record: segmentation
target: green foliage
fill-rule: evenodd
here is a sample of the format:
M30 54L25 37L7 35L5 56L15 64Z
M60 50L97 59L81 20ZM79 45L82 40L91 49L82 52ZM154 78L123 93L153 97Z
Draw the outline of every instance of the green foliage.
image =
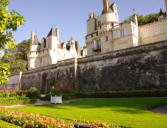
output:
M30 44L30 40L25 40L23 41L17 45L17 51L18 57L17 55L18 58L16 59L21 59L27 61L28 59L27 60L27 55L29 51Z
M53 85L51 88L51 96L55 96L56 94L56 89Z
M9 0L1 0L0 3L0 84L2 84L6 82L7 81L7 77L9 74L9 64L7 64L2 60L2 56L8 57L8 51L7 53L8 49L11 49L15 47L14 42L15 41L13 35L13 31L16 31L19 26L23 25L24 21L24 17L20 14L17 11L13 10L10 12L8 12L8 7L7 7L10 2ZM5 51L5 52L4 56L3 54L3 51Z
M30 89L26 91L27 98L28 97L32 99L36 99L40 97L39 96L38 89L35 87L31 87Z
M27 104L36 102L36 100L39 96L39 94L35 88L30 88L32 89L21 91L23 90L0 90L0 105L8 105L23 104Z
M21 44L15 45L17 46L13 49L9 51L9 56L7 58L3 58L6 63L9 63L10 67L10 72L15 73L19 72L23 72L27 71L28 64L27 55L29 51L29 48L30 40L25 40L20 43Z
M18 60L13 61L15 62L9 61L10 66L10 70L12 73L19 72L23 72L27 71L27 61L25 61L20 59Z
M39 90L35 87L32 87L28 90L36 92Z
M144 16L140 15L136 16L138 17L138 22L139 26L142 25L143 25L157 21L158 21L159 13L153 13L155 14L151 14ZM133 21L134 23L134 16L130 16L129 19L124 20L122 23L126 23L130 21Z
M8 74L10 73L9 70L9 64L5 63L2 61L0 61L0 85L4 83L8 80Z
M0 105L7 106L8 105L12 105L25 104L34 104L36 101L36 99L31 99L25 96L21 96L23 97L18 97L8 98L4 98L0 99Z
M74 90L56 90L56 93L62 94L63 96L63 100L67 100L81 98L108 98L129 97L167 97L167 90L148 90L132 91L120 91L104 92L98 92L90 91ZM50 94L45 94L47 95L43 95L39 98L42 100L50 100Z
M62 94L62 91L57 90L53 85L51 88L51 96L62 96L63 92Z

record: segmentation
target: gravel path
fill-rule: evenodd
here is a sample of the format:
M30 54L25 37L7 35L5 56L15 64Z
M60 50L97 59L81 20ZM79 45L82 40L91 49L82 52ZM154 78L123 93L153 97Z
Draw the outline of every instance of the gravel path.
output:
M31 104L19 105L3 106L6 108L10 108L21 107L31 106L44 105L51 104L50 101L42 101L38 99L36 103L35 104ZM68 104L74 101L82 100L84 99L71 99L73 100L69 100L63 101L63 104Z
M167 114L167 105L165 105L151 109L151 111L156 113L163 114Z

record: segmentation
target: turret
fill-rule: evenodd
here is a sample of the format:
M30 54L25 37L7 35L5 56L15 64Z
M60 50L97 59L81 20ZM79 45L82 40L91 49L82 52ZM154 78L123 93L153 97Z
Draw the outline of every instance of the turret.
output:
M30 46L30 51L32 52L36 52L38 50L38 46L39 42L37 37L34 32L31 32Z
M103 0L103 13L107 13L109 9L110 1L108 0Z
M90 13L89 16L89 18L87 22L87 34L90 34L96 31L96 20L97 22L96 15L94 13Z
M48 47L46 48L51 49L57 49L60 42L59 39L59 30L60 29L56 28L57 29L51 28L50 33L49 31L48 35L46 39L46 43L49 43L47 45Z
M71 49L75 49L75 41L73 37L72 36L69 42L70 48Z
M59 29L58 28L54 29L53 26L50 31L51 32L49 32L47 37L52 36L59 38Z
M133 13L134 19L135 24L138 26L138 17L137 17L135 9L133 9Z
M30 52L28 54L28 69L32 69L36 68L36 64L35 66L36 62L36 59L38 55L39 44L38 39L34 32L31 33L30 46Z
M68 43L68 44L70 48L71 59L72 58L77 58L78 56L76 46L76 42L72 36L71 38Z
M104 29L107 28L109 29L115 26L119 25L119 18L118 14L117 7L116 3L112 3L112 5L109 0L103 0L103 10L101 15L98 19L98 25L100 25L100 30L102 26L102 30L104 27Z
M60 29L56 28L56 34L58 41L59 39L59 30Z

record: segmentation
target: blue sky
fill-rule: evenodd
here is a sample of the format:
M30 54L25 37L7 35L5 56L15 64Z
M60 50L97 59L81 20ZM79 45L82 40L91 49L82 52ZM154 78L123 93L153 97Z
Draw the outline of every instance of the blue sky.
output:
M90 12L94 12L97 14L101 13L103 5L102 4L102 0L11 0L11 2L9 6L9 10L14 9L18 11L23 15L26 17L26 22L24 26L19 28L17 32L16 31L14 35L16 40L16 43L20 43L22 40L29 39L30 37L30 32L33 31L37 34L39 41L40 41L42 37L46 37L51 27L58 28L60 29L60 40L63 42L67 42L70 38L72 36L77 40L79 41L81 45L85 45L86 25L86 21ZM132 15L132 11L135 7L137 14L144 15L151 13L159 12L160 8L164 8L165 10L165 4L164 0L115 0L117 4L118 8L120 22ZM113 0L110 2L115 2Z

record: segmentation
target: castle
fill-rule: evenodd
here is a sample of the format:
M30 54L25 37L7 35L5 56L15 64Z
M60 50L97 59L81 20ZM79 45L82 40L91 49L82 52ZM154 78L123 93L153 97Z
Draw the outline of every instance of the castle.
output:
M167 25L166 12L161 9L160 14L162 15L159 17L159 21L140 26L138 26L138 21L137 16L134 11L134 13L133 17L135 22L129 21L129 23L127 23L119 24L119 17L116 3L110 3L110 0L103 0L103 10L101 14L101 15L96 16L94 13L90 13L89 18L87 21L87 34L85 38L86 39L86 43L88 56L104 53L117 50L129 48L152 43L160 41L167 40ZM167 6L167 0L165 0L166 4Z
M129 21L128 23L124 23L120 24L119 21L119 16L116 3L110 3L110 0L103 0L103 9L101 15L96 16L94 13L90 13L87 22L87 34L85 38L87 48L80 47L79 43L72 38L70 40L67 44L63 43L59 40L59 30L52 28L49 33L47 37L42 39L40 44L38 41L37 37L33 31L31 35L30 51L28 55L28 59L29 69L33 69L36 68L50 65L55 64L60 61L73 58L78 58L100 54L118 50L123 49L134 47L161 41L167 40L167 23L166 12L161 9L160 14L159 21L140 26L138 26L138 20L135 11L133 15L135 21ZM167 6L167 0L165 0L166 4Z
M55 64L59 61L72 58L79 58L85 56L85 51L79 44L77 40L76 42L72 36L71 38L67 44L59 40L59 30L57 29L51 28L51 29L47 37L46 38L42 38L41 43L39 43L38 39L34 32L31 33L30 46L30 51L28 54L28 69L30 70L32 69L41 67L46 66L53 64Z
M78 45L80 44L72 38L68 43L62 43L59 39L59 30L52 28L47 37L42 39L40 44L34 32L31 33L31 38L30 51L28 55L29 71L18 74L13 74L9 77L9 81L4 85L2 87L6 89L28 89L32 86L37 87L42 94L50 92L50 88L54 85L57 89L70 90L78 89L80 90L107 91L136 90L167 89L167 17L167 12L161 9L160 12L159 20L155 22L140 26L138 26L137 15L134 13L133 17L135 22L129 21L129 23L119 24L119 16L117 10L117 5L114 3L110 4L109 0L103 0L103 10L101 15L97 16L93 13L90 14L87 23L87 30L86 41L87 51Z

